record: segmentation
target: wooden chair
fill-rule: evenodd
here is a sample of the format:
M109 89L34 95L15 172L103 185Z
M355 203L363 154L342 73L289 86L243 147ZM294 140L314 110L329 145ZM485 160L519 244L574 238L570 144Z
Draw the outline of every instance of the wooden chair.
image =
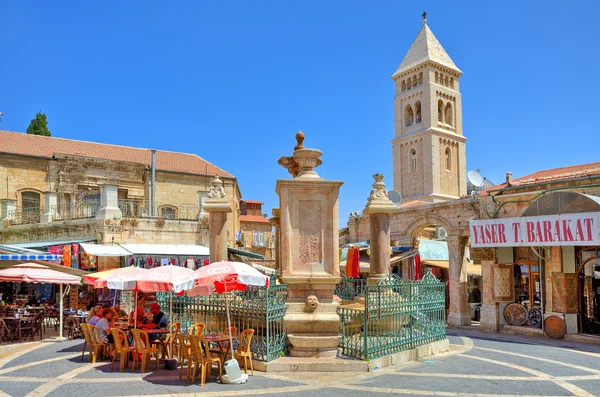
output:
M204 353L202 363L202 367L207 370L202 373L206 372L206 381L210 380L210 377L212 369L212 364L215 363L218 365L219 373L219 381L221 381L223 367L222 360L220 356L212 357L210 350L210 342L202 337L201 342Z
M153 355L156 359L156 369L159 367L158 350L155 346L151 346L149 337L147 332L137 329L132 329L131 332L134 338L134 344L135 348L134 355L134 359L132 369L132 371L135 371L136 364L139 358L138 356L141 355L141 373L146 371L146 365L150 360ZM145 342L141 339L143 338ZM144 347L144 343L146 344Z
M120 371L122 372L126 365L128 367L129 355L136 350L134 346L129 346L125 332L117 328L112 328L111 331L113 336L115 347L112 358L111 371L113 370L114 364L118 353L119 354L120 364Z
M189 335L202 335L205 325L204 323L193 323L189 329Z
M247 362L249 358L251 370L253 376L253 368L252 355L250 349L254 331L253 329L248 329L241 332L239 339L239 344L234 356L238 361L243 358L244 362L244 368L247 375Z
M89 360L91 363L92 359L92 347L93 343L92 343L90 331L88 327L88 324L83 323L79 326L81 326L81 331L84 337L84 341L83 346L81 360L82 362L85 353L86 347L89 346Z
M90 335L90 339L91 343L90 349L92 353L92 363L96 363L98 356L102 353L103 356L106 352L106 345L102 341L100 331L97 327L87 324L87 328Z
M35 320L32 316L32 318L22 319L21 321L20 328L22 339L25 340L29 337L31 341L33 341L36 333Z
M10 341L14 338L12 329L8 327L4 320L0 317L0 341L6 341L4 342Z

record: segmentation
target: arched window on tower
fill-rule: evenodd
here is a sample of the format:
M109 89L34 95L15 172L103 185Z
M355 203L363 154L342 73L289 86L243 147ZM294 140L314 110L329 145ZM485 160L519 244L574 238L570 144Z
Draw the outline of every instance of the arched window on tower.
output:
M435 72L435 83L438 83L439 81L439 73L437 72Z
M407 80L407 88L409 91L412 87L412 79L409 77Z
M416 75L414 75L413 78L413 87L416 87L418 84L418 80Z
M415 104L415 121L416 123L420 123L421 121L421 102L419 101L418 100Z
M445 76L445 86L449 86L449 80L448 76Z
M454 79L452 78L450 78L450 88L453 89L454 89Z
M408 126L412 125L414 121L414 115L412 107L409 105L407 105L405 111L405 125Z
M442 99L438 100L438 122L442 123L444 122L443 118L444 112L444 105Z
M419 75L418 80L418 84L421 85L423 84L423 72L420 72Z
M415 172L417 169L417 154L415 149L411 149L410 154L410 172Z
M445 109L445 113L444 115L446 124L453 126L453 119L452 106L450 102L448 104L447 102Z
M404 80L402 80L401 85L401 91L405 91L406 89L406 81Z
M450 148L446 148L445 151L445 162L446 170L451 171L452 169L452 157L451 150Z
M440 75L440 82L438 82L442 85L444 85L444 76L441 72Z

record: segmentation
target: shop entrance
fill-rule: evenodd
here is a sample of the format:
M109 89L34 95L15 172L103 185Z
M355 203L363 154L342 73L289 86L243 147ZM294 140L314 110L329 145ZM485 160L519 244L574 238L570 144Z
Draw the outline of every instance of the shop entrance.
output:
M580 316L579 320L581 333L600 335L600 247L591 247L582 249L577 253L579 280L579 309Z

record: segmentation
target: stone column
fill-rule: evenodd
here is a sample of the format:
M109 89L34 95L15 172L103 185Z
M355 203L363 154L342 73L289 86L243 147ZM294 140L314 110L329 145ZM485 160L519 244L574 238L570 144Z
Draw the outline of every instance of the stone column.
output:
M228 258L227 250L228 246L227 239L227 230L226 226L227 220L227 214L232 212L232 207L228 200L222 182L217 176L212 182L211 188L204 203L203 209L209 214L209 238L210 260L211 263L222 261L226 261Z
M275 228L274 232L275 242L274 246L275 250L275 261L276 275L281 276L282 272L281 266L280 247L280 241L281 237L280 228L280 209L275 207L272 211L273 216L270 220L271 225Z
M117 219L117 220L122 218L122 213L118 205L118 186L115 184L107 184L100 185L101 190L100 193L100 207L97 212L95 218L98 220L112 220Z
M57 206L58 202L58 196L56 192L45 192L44 195L45 202L44 207L44 212L40 219L40 223L51 223L53 220L53 213L58 213L59 210Z
M482 305L480 311L480 330L487 332L497 332L499 323L500 325L499 310L498 306L494 300L492 295L493 289L493 282L492 267L495 261L493 260L481 260L482 272L482 278L483 282L482 289Z
M388 194L383 181L384 174L375 174L373 177L375 181L366 206L363 213L369 216L370 220L370 272L368 280L369 285L375 284L387 275L390 270L390 256L391 252L390 241L390 214L397 212L397 206L388 198Z
M468 237L456 236L449 236L447 239L449 254L449 277L450 307L448 321L448 326L462 326L471 324L471 317L468 302L467 267L467 260L465 252L468 241Z
M8 199L1 199L0 202L0 219L10 219L14 217L16 209L16 200Z
M303 148L302 143L304 136L300 131L296 136L298 142L292 157L283 157L279 159L279 164L285 167L293 176L294 180L277 180L276 191L280 198L280 251L281 279L288 287L288 308L283 322L292 348L290 354L296 357L336 357L339 338L340 319L337 310L338 304L333 302L333 289L340 282L338 236L339 225L338 196L342 181L324 181L313 169L321 164L321 150Z

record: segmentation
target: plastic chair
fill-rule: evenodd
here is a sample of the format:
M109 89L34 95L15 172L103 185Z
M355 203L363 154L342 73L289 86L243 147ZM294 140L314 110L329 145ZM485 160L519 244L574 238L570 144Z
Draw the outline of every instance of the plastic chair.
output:
M234 356L239 362L242 357L244 361L244 370L247 375L247 362L249 358L251 370L253 376L253 369L252 354L250 350L252 338L253 338L254 330L252 329L248 329L243 331L242 331L239 338L239 342L237 350L234 355Z
M134 343L135 347L134 358L132 369L132 371L135 371L135 367L140 355L141 353L141 372L145 372L146 367L146 363L150 361L153 354L156 359L156 369L159 365L158 354L158 350L155 346L150 346L148 333L144 331L137 329L132 329L131 332L134 338ZM146 345L145 347L142 340L142 336L144 338Z
M211 349L210 352L216 354L223 355L223 359L226 360L226 356L229 351L230 347L229 345L230 343L228 339L227 341L217 342L219 349ZM223 332L223 336L227 336L231 335L233 340L238 337L238 327L233 326L226 328Z
M167 357L171 357L170 345L171 339L175 343L181 326L181 322L177 322L169 326L170 332L164 340L158 339L154 340L153 343L162 349L162 359L164 359L166 354Z
M190 344L187 335L182 334L178 333L175 337L175 341L174 348L176 350L178 359L183 367L183 361L189 354L189 348Z
M117 328L112 328L111 330L114 340L115 348L112 359L111 370L112 372L114 365L118 352L120 361L120 371L122 372L126 365L128 367L129 355L130 353L135 351L135 347L128 345L127 336L124 331Z
M202 352L200 344L200 337L196 335L185 336L180 334L179 339L183 342L189 342L182 345L180 344L181 348L180 355L180 364L181 362L179 380L182 380L183 370L183 359L187 359L186 381L193 382L197 370L202 361ZM193 370L193 377L192 374L192 368Z
M189 335L202 335L205 325L204 323L193 323L189 329Z
M81 360L82 362L85 353L86 347L89 346L89 360L91 363L92 359L92 344L90 332L88 328L88 324L83 323L79 326L81 327L81 331L84 337L84 341L83 346Z
M88 324L87 327L89 331L91 338L90 338L92 343L90 348L93 352L92 359L92 363L96 363L98 355L102 352L102 353L106 353L106 345L102 341L100 331L97 327Z
M221 381L223 368L222 359L218 356L213 358L210 351L209 341L203 338L202 337L201 342L204 352L202 363L203 368L206 368L206 380L210 380L210 377L212 369L212 364L217 363L219 371L219 381Z
M200 385L204 387L206 378L207 361L204 356L202 344L202 338L198 335L190 335L191 353L189 356L188 363L187 378L192 384L196 377L196 373L200 368ZM192 369L191 379L190 377L190 369Z

